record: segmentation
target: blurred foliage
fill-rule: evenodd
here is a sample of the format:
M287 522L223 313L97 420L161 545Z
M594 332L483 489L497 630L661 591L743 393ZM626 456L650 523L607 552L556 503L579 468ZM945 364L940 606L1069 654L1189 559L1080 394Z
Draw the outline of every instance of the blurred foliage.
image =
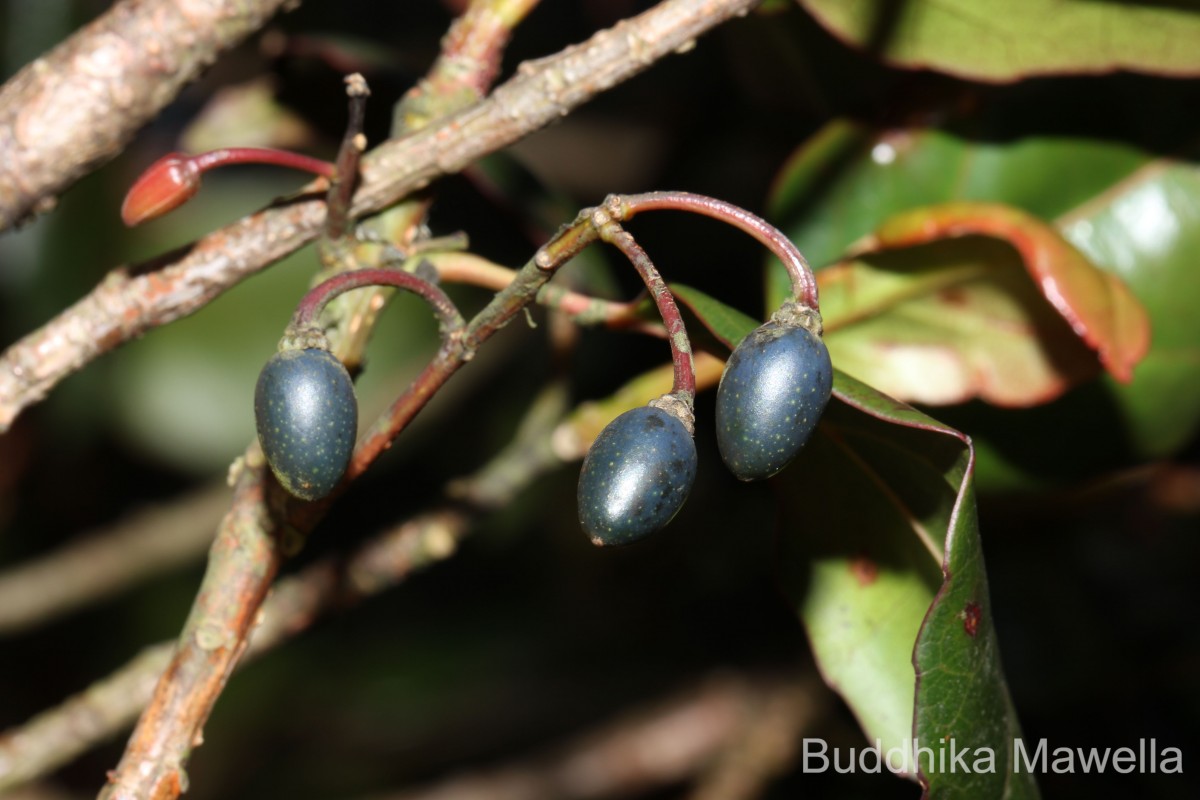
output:
M1200 21L1185 4L1121 2L1059 3L1049 0L1006 0L1002 13L985 13L969 0L941 0L937 2L890 2L883 0L799 0L835 34L881 55L891 62L910 66L929 67L981 80L1008 80L1053 73L1099 73L1125 69L1180 76L1200 75L1200 55L1193 46L1200 33Z
M975 504L974 451L969 438L835 368L833 399L803 457L778 477L782 512L779 528L779 581L806 629L821 673L852 709L865 733L886 754L923 740L933 759L894 767L920 777L934 796L1038 796L1034 778L1016 776L1007 764L989 773L970 774L940 767L955 747L974 754L978 748L1000 755L1021 732L1006 686L993 623ZM733 348L756 327L755 321L693 289L677 286L675 291L719 341Z
M1195 312L1200 185L1190 148L1200 130L1200 83L1127 73L1032 78L1000 86L888 65L834 37L796 3L771 3L771 10L730 24L475 172L438 182L429 225L437 234L466 230L473 250L503 264L522 264L546 231L607 194L677 187L720 197L772 218L819 267L835 264L895 214L962 199L1022 209L1128 287L1151 316L1151 349L1128 385L1100 376L1090 347L1070 349L1071 385L1056 401L1017 410L974 400L924 411L972 437L994 631L1025 738L1069 747L1183 744L1199 716L1195 582L1200 555L1200 330ZM800 513L845 523L896 509L862 502L852 462L884 446L837 416L795 470L769 485L741 485L719 467L709 392L697 400L700 472L691 498L675 522L645 546L595 551L577 528L574 467L546 476L485 524L456 557L394 591L327 622L233 678L190 765L193 798L362 796L508 760L556 742L717 669L814 670L813 651L777 588L779 523ZM69 379L0 440L0 567L46 552L143 504L220 476L252 435L252 381L317 266L304 250L188 319L151 333ZM180 142L213 98L244 87L271 87L264 119L303 121L308 152L330 155L342 127L341 71L362 67L372 85L368 138L386 137L392 104L431 60L450 16L442 3L307 3L274 23L271 35L231 52L138 137L129 151L65 194L57 212L0 239L0 341L8 345L84 294L108 269L169 250L294 188L291 178L249 168L211 177L195 200L168 218L131 232L119 227L120 196L140 169ZM663 341L616 332L581 331L568 358L548 340L554 324L535 311L536 329L519 320L489 345L335 510L289 570L347 548L425 505L449 479L471 472L507 442L540 383L563 373L577 402L604 398L668 357ZM0 641L0 729L16 724L120 665L146 643L176 635L198 580L200 566L165 576L37 630ZM652 215L629 226L665 274L756 320L779 301L779 283L769 269L764 305L761 250L739 233L681 215ZM361 380L365 419L406 381L432 348L433 324L417 304L388 307ZM0 61L4 77L108 5L78 0L0 2ZM505 65L550 53L649 3L544 3L517 32ZM1192 777L1112 774L1038 776L1045 796L1194 796ZM766 797L918 797L916 785L885 775L810 775L794 770L773 784ZM1016 309L1047 308L1010 245L976 236L869 256L872 262L928 264L929 254L983 253L1021 278ZM637 293L636 276L598 248L562 276L622 299ZM861 747L872 725L851 700L804 731L837 747ZM54 782L90 794L121 752L115 741L62 770ZM879 552L920 561L908 578L926 602L940 575L910 534ZM804 526L789 523L785 540L853 561L860 539L803 541ZM1083 3L1111 14L1137 10L1195 20L1181 4ZM692 336L722 356L721 345L694 323ZM465 309L479 307L483 293L458 290ZM233 133L209 124L205 142ZM290 121L276 135L299 136ZM673 786L653 797L686 795Z

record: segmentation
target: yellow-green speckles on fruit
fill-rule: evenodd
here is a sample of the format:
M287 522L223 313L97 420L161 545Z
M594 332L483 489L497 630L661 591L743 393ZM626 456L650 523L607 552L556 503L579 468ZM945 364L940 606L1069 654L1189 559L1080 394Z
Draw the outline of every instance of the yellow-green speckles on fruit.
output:
M581 470L578 489L578 506L581 525L595 545L630 544L664 527L676 514L686 499L695 477L697 457L691 435L680 420L663 409L646 406L627 411L609 423L593 443L586 456Z
M727 363L717 392L716 409L718 446L724 461L737 478L744 480L757 480L776 474L793 459L811 436L830 397L832 386L832 367L823 340L805 329L768 322L751 333L736 347Z
M260 443L272 470L281 484L292 494L305 500L314 500L326 496L339 482L351 456L357 433L357 405L352 382L342 363L324 349L285 350L272 357L260 373L255 395L255 414Z

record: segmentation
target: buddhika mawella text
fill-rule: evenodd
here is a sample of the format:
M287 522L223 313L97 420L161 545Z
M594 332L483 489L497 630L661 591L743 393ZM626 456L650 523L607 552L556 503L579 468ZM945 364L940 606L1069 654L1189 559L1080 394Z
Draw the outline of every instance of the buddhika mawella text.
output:
M824 739L804 738L801 765L804 772L881 772L885 769L900 774L927 773L993 773L1006 768L1015 773L1183 773L1183 755L1180 748L1160 745L1156 739L1139 739L1136 746L1106 747L1054 747L1045 739L1028 742L1019 738L1014 740L1011 750L998 756L994 747L960 747L954 738L941 740L932 746L922 744L920 739L904 740L898 745L885 749L877 738L873 747L855 748L831 748Z

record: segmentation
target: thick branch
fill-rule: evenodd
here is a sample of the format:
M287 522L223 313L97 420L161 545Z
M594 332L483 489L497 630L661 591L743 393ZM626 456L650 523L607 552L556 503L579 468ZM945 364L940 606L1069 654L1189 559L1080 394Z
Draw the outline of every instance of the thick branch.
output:
M389 140L366 156L362 166L362 185L356 197L355 214L379 210L439 176L460 170L476 159L507 146L643 70L662 57L689 46L696 36L755 6L758 0L665 0L657 6L552 57L522 65L517 75L482 101L445 120L401 139ZM20 410L44 397L53 386L106 351L157 326L192 313L237 282L312 240L320 231L324 216L324 202L312 195L280 207L267 209L202 238L183 255L142 270L117 269L92 293L13 346L0 358L0 432L6 430Z
M182 3L171 0L124 0L47 54L26 66L0 89L0 231L31 215L53 207L56 195L99 164L116 155L137 130L154 117L221 52L240 42L293 0L192 0Z
M171 800L186 790L185 762L201 739L203 726L248 643L249 633L285 553L312 530L324 511L325 503L296 505L270 477L257 441L249 447L238 468L234 504L218 530L206 572L170 664L160 678L151 701L142 714L116 769L110 772L101 796L110 800ZM392 407L393 437L467 357L460 336L451 332L445 339L436 359ZM489 27L467 28L482 37L495 36L497 29ZM329 341L335 347L347 342L330 330ZM474 0L474 5L495 5L497 0ZM357 136L352 144L358 150Z

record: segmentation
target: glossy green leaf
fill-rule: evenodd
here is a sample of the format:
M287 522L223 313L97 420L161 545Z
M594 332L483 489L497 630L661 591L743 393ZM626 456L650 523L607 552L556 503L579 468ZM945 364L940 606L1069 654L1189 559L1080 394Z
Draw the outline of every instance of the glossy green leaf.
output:
M1092 404L1081 413L1062 414L1047 432L1084 441L1099 426L1110 432L1106 442L1111 454L1130 451L1144 457L1166 454L1186 441L1200 425L1200 317L1180 308L1200 291L1200 275L1191 264L1200 239L1200 177L1194 164L1155 158L1125 144L1068 137L1037 137L1004 141L971 141L937 130L904 130L877 134L853 123L835 122L800 148L777 179L770 203L771 216L816 265L831 264L893 216L919 207L954 201L1002 202L1050 222L1095 265L1119 276L1148 311L1151 321L1151 346L1127 387L1105 380L1112 403ZM772 308L790 292L783 270L769 271L767 300ZM1012 421L1007 419L993 427L999 437ZM988 437L991 429L971 427L973 435Z
M961 202L922 207L892 217L854 249L875 254L837 264L820 272L822 307L830 353L841 368L896 398L930 404L958 403L977 396L1001 406L1027 406L1046 402L1095 372L1096 359L1078 340L1097 350L1100 360L1112 374L1127 382L1149 343L1149 326L1145 311L1117 276L1099 270L1049 225L1020 210L999 204ZM971 234L980 234L1003 240L1003 244ZM881 254L873 251L907 248Z
M1100 2L1057 2L1053 0L1009 0L983 4L969 0L909 0L900 3L883 0L800 0L801 4L836 36L877 54L889 62L909 68L929 68L978 80L1009 81L1033 75L1111 72L1120 69L1177 76L1200 75L1200 15L1194 7L1173 3Z
M777 177L768 204L770 217L800 248L817 269L839 260L851 245L872 233L890 217L917 207L956 201L1004 202L1044 220L1052 220L1107 192L1148 162L1146 155L1126 145L1072 137L1040 137L1003 142L971 141L934 128L880 132L846 121L834 121L798 148ZM773 307L790 291L782 268L772 268L768 298Z
M720 342L731 350L747 335L762 323L747 315L696 289L682 284L672 283L670 288L676 299L697 316L703 324Z
M1128 382L1136 365L1145 354L1149 343L1149 321L1143 308L1120 279L1098 269L1049 225L1018 209L1000 204L960 202L909 211L889 219L872 237L871 246L881 248L906 247L952 237L979 234L1003 239L1020 253L1023 263L1044 297L1086 343L1096 351L1110 374L1123 382Z
M785 487L784 530L780 537L779 571L781 584L805 627L816 662L827 684L841 695L855 714L868 741L880 740L883 751L901 746L912 737L915 683L912 654L923 618L936 593L939 575L936 562L915 536L908 509L894 501L877 476L867 471L854 449L834 426L826 423L806 446L802 457L776 480ZM841 414L830 409L831 418Z
M979 397L1000 406L1027 406L1045 402L1099 371L1097 359L1046 301L1026 274L1020 256L1007 244L983 237L972 237L866 256L844 262L820 272L826 344L836 367L892 396L912 402L942 405Z
M1037 788L1029 774L1015 775L1009 761L1019 726L1008 694L991 619L973 487L973 450L967 436L839 371L835 371L834 397L816 434L799 459L776 479L784 508L779 576L806 629L822 675L852 708L869 740L878 739L883 750L920 745L930 750L908 764L934 797L1037 797ZM731 347L760 323L696 290L675 285L675 295L693 311L717 338ZM951 763L951 750L968 752L967 767L992 753L991 771L963 771Z
M1036 797L1038 792L1030 775L1013 775L1010 744L1021 732L1007 690L990 612L972 478L973 456L969 440L958 432L840 372L835 376L835 398L822 423L822 435L780 479L788 511L781 536L784 589L797 605L824 675L854 709L869 739L879 739L883 747L925 747L911 763L932 797ZM951 763L951 753L965 752L968 772Z
M1129 385L1113 385L1109 388L1122 406L1130 440L1143 456L1165 455L1183 447L1200 426L1200 314L1196 313L1195 302L1200 296L1200 274L1194 257L1200 252L1200 168L1190 163L1158 160L1149 161L1108 193L1061 216L1056 223L1064 236L1096 263L1108 267L1126 281L1151 312L1153 333L1149 352L1138 367L1135 381Z

